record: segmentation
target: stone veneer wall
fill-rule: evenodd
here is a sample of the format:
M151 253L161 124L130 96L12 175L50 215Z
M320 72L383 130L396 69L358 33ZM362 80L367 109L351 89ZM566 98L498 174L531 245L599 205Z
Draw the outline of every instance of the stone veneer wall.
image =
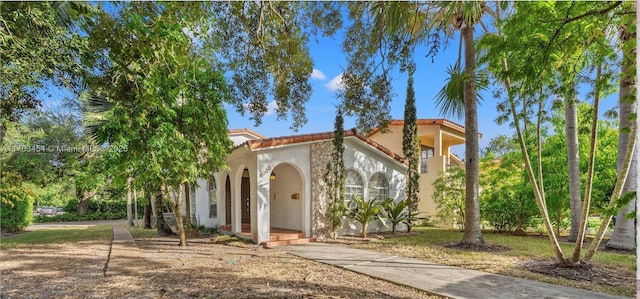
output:
M311 163L310 167L311 175L310 179L311 195L311 232L312 236L319 239L323 239L331 237L332 228L331 225L331 220L328 214L328 200L326 194L326 190L327 186L324 181L324 177L327 163L331 159L331 155L333 150L333 146L331 141L325 141L311 144L310 153L310 159Z

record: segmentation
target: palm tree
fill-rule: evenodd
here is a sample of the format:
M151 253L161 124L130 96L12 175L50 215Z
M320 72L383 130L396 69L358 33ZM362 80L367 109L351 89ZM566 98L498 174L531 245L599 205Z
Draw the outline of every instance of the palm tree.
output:
M480 245L484 244L480 224L480 215L478 197L478 170L479 164L478 137L476 72L474 38L474 27L478 25L485 27L481 21L485 14L494 14L484 1L451 1L449 2L377 2L365 8L360 5L349 6L351 17L355 22L348 31L344 49L350 54L347 68L343 77L347 90L342 95L349 109L355 109L361 118L368 120L377 117L368 115L372 109L361 109L374 105L381 108L375 112L384 115L389 92L388 71L394 64L400 64L402 70L406 70L408 62L418 44L425 44L431 48L430 54L439 49L441 36L451 37L453 33L459 31L464 49L464 70L459 77L462 81L461 87L462 101L465 116L466 138L465 158L467 181L466 215L465 224L467 228L460 243L465 244ZM381 57L382 61L372 61L374 57ZM366 43L361 40L371 40Z
M631 138L638 138L625 131L632 126L634 121L630 118L637 110L637 105L634 92L636 80L634 68L636 63L635 58L635 47L629 47L636 37L635 31L631 32L622 26L619 28L620 40L624 52L622 66L622 74L620 82L619 97L619 120L620 133L619 138L617 168L620 171L627 146ZM635 226L634 219L626 219L625 215L633 212L636 206L636 200L633 200L619 211L616 217L614 232L606 246L610 248L633 250L635 247ZM629 171L629 176L623 189L623 194L629 192L637 190L637 177L638 173L637 164L637 153L633 157Z
M473 245L484 244L480 223L480 215L478 193L479 151L478 143L477 84L474 39L474 26L481 23L481 19L485 13L492 13L484 1L454 1L441 3L435 13L436 20L440 22L439 28L445 31L449 30L460 31L461 42L464 46L464 68L463 75L460 75L460 55L455 67L449 72L452 76L449 84L460 85L458 81L462 80L465 126L465 152L466 186L464 234L460 243ZM455 107L456 103L460 103L459 93L450 88L453 93L443 92L439 93L441 107Z

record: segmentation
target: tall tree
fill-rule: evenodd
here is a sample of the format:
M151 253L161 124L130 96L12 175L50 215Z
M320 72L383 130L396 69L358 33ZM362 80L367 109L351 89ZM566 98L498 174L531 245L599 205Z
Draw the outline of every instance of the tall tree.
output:
M402 146L404 156L408 163L406 178L406 198L408 215L415 215L418 211L419 195L419 180L420 176L419 169L419 144L417 132L417 116L415 102L415 93L413 85L414 81L413 75L416 67L412 65L408 69L409 75L408 79L404 112L403 133L403 142ZM411 231L413 224L411 217L408 220L408 231Z
M516 11L498 26L498 35L486 39L504 45L511 45L502 48L498 47L486 57L495 75L505 86L511 114L525 162L525 168L533 189L534 195L554 249L558 264L562 266L573 266L579 264L580 246L575 247L573 259L567 259L564 254L550 223L542 178L542 169L538 161L538 178L534 171L522 129L520 124L526 116L518 113L516 107L516 97L530 97L536 89L555 88L554 81L564 85L576 77L575 73L561 73L568 70L574 72L578 70L593 71L593 69L584 69L587 60L595 66L600 66L612 57L605 29L616 15L612 13L621 3L587 3L545 2L543 3L519 3ZM595 98L602 97L612 90L602 83L608 81L597 78L594 90ZM619 192L618 185L627 178L621 172L612 196L612 202L618 202ZM542 143L538 132L538 157L540 162ZM556 20L551 22L543 22L544 26L531 26L545 19ZM590 260L591 247L584 255L584 260ZM538 107L539 117L544 109L541 100ZM591 246L599 242L602 235L598 234ZM590 151L592 163L595 151ZM596 144L592 134L592 148ZM580 36L573 33L578 31L583 32ZM538 129L541 123L538 116ZM539 59L540 63L531 63ZM527 101L521 101L524 107ZM607 223L601 225L606 229ZM553 70L560 70L559 74Z
M325 182L328 186L328 190L329 204L327 212L331 222L333 238L337 238L337 231L342 225L342 221L346 210L344 205L346 169L344 163L344 122L342 108L338 106L334 123L334 134L332 142L332 149L331 160L327 163L325 177Z
M637 91L636 82L636 61L637 57L636 32L637 25L633 16L624 16L618 26L619 39L619 43L622 54L621 75L619 90L619 127L618 162L617 167L619 171L623 168L623 163L628 144L633 137L637 139L637 135L630 135L630 128L632 127L638 112L636 95ZM637 196L621 209L616 216L614 231L606 246L611 248L631 250L635 247L636 239L636 229L635 220L626 216L636 209ZM622 191L623 194L637 190L638 164L637 152L632 159L629 171L629 177ZM634 2L630 2L623 4L634 10L637 9Z
M224 164L224 158L231 145L227 135L227 121L223 103L229 96L221 71L211 68L211 64L195 51L193 40L187 35L187 31L206 30L204 16L200 11L202 3L118 3L116 17L104 11L87 29L92 41L101 52L109 55L102 60L107 68L91 82L96 97L103 97L112 104L109 110L101 115L102 121L96 129L97 140L126 151L107 151L107 161L131 170L136 178L133 185L151 181L169 199L176 217L181 246L187 245L185 230L181 213L184 198L182 190L186 184L204 176ZM103 82L111 82L108 89Z
M0 107L0 144L2 144L8 123L19 120L25 112L41 107L42 95L51 92L51 88L44 88L52 84L59 88L79 88L84 68L81 59L88 49L86 40L72 30L78 16L88 12L90 5L78 2L0 2L0 40L3 44L0 48L0 96L2 100Z
M459 30L464 49L464 72L462 90L465 119L465 142L466 192L465 231L460 243L468 245L484 245L480 224L478 193L478 164L479 160L478 139L476 72L474 40L474 27L479 24L485 13L491 11L484 1L453 1L451 2L400 2L396 3L380 2L368 5L354 4L349 6L352 23L349 29L343 46L348 55L348 65L343 75L343 80L346 86L345 91L341 94L348 112L358 116L358 124L365 129L376 126L385 128L389 118L389 104L392 94L389 71L399 64L402 70L407 67L408 59L413 55L416 46L425 44L430 47L432 55L439 48L442 33L448 36Z
M341 4L333 2L261 1L216 1L208 4L207 9L214 19L220 20L202 38L205 44L211 45L215 50L207 54L215 57L214 65L230 74L228 78L230 101L240 113L244 114L248 112L255 124L259 125L271 102L275 103L277 120L292 118L291 129L296 130L306 123L305 104L311 96L311 86L309 82L313 64L309 49L309 41L311 33L333 34L342 24L342 17L339 11Z

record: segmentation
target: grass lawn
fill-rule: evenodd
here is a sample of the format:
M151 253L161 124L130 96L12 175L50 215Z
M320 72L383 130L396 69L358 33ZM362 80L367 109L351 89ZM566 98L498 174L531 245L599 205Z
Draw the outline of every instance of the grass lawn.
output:
M110 242L113 238L113 230L111 225L99 225L97 226L82 226L69 228L51 229L47 229L25 232L8 236L3 236L0 245L0 249L5 249L38 244L72 243L82 241L99 241Z
M580 280L573 280L545 275L527 270L527 266L546 263L551 264L554 256L550 241L547 236L533 236L521 237L495 233L484 233L485 243L502 246L509 249L499 251L487 252L469 251L445 247L446 245L458 242L462 236L462 232L436 228L428 228L420 227L413 230L423 233L418 235L387 238L383 240L361 243L355 243L349 246L358 248L384 252L400 256L411 257L431 262L517 277L609 293L626 296L635 296L636 288L635 278L636 266L636 255L627 253L601 251L597 252L591 262L593 269L601 274L606 273L605 277L590 281ZM561 243L565 255L570 256L573 251L573 243Z
M126 228L129 230L132 235L134 239L138 240L139 239L148 239L157 237L157 229L145 229L137 227L131 227L127 226Z

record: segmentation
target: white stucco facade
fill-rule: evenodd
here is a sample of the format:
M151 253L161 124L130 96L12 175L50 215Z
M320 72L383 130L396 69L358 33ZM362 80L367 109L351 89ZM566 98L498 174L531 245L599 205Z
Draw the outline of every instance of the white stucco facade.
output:
M239 145L226 159L226 168L212 175L216 185L214 193L217 200L217 212L215 217L210 217L210 207L208 181L204 179L199 179L195 194L195 217L198 224L208 227L217 227L228 225L232 233L242 232L243 227L250 227L251 239L258 244L269 240L271 227L299 231L309 238L317 234L312 229L312 203L326 199L317 192L312 195L312 185L323 184L317 174L312 176L312 168L324 167L326 161L313 162L311 146L320 142L331 142L326 136L308 135L310 141L305 141L301 138L265 139L264 143L257 145L246 140L261 140L256 135L245 134L241 136L230 136ZM350 136L345 139L345 168L358 170L364 180L364 197L368 198L367 184L374 174L383 174L388 181L388 196L396 200L405 199L404 187L406 166L375 146L363 141L362 137ZM339 233L360 233L359 224L345 223L345 226ZM377 231L383 229L381 225L371 224L369 231Z

